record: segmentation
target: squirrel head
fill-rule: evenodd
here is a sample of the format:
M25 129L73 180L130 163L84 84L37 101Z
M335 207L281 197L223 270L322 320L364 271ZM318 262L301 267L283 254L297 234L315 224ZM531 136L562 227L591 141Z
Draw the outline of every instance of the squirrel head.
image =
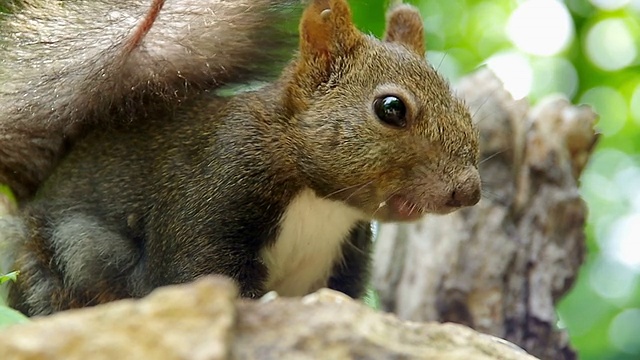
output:
M396 6L388 12L386 32L383 41L361 33L353 24L349 7L344 0L314 0L307 6L300 24L300 45L299 54L290 71L284 99L296 137L300 142L298 163L309 184L320 196L343 201L361 210L366 217L382 221L401 221L416 220L426 213L447 213L461 207L474 205L479 201L481 184L478 170L479 134L464 103L453 95L448 84L425 59L422 20L418 11L409 5Z

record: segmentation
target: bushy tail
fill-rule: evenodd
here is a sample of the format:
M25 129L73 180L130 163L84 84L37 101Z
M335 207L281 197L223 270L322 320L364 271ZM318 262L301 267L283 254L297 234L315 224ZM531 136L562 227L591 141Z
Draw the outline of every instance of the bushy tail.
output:
M285 29L289 19L296 19L297 0L130 0L124 1L102 0L24 0L13 5L13 13L0 18L0 182L9 185L20 200L31 196L71 145L91 126L116 121L129 121L162 108L174 106L192 93L272 73L275 63L288 57L296 38Z

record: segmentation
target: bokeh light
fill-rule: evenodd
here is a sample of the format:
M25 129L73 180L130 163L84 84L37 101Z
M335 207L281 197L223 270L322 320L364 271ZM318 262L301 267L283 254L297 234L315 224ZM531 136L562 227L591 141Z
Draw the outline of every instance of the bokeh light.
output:
M636 272L631 270L622 263L608 256L598 256L594 261L593 267L589 273L589 283L598 295L617 304L623 304L627 302L634 293L636 280ZM611 279L616 279L616 281L611 281Z
M506 30L509 37L518 48L530 54L545 56L553 55L565 49L572 40L574 35L572 19L565 5L561 2L554 0L529 0L521 3L518 7L511 15L508 22Z
M621 19L611 18L598 22L592 27L588 31L585 42L585 48L588 56L594 64L603 69L611 71L618 70L628 66L633 62L637 55L637 48L634 37L625 22Z
M532 87L533 79L533 70L528 58L522 54L516 51L510 51L499 53L492 56L486 60L487 67L490 68L503 83L506 90L509 91L514 99L521 99L528 95Z
M640 333L640 308L631 308L622 311L613 319L609 328L609 340L618 350L630 354L640 354L640 342L637 340Z
M606 247L603 251L608 252L624 265L637 271L640 271L640 213L631 213L615 221L606 241ZM631 180L633 181L639 179L639 177Z
M557 57L544 57L532 61L533 71L533 86L530 95L540 98L551 93L559 93L563 94L568 98L573 98L577 93L579 86L579 77L574 65L565 58Z
M595 6L601 9L608 10L615 10L621 8L625 6L629 3L629 0L590 0L590 4L591 3Z

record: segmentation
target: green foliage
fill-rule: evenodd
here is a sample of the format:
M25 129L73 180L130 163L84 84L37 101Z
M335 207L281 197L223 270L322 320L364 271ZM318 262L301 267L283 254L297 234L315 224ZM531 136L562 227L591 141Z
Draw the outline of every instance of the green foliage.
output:
M12 192L8 186L1 184L0 185L0 196L4 196L8 198L12 203L15 203L16 201L14 196Z
M30 320L20 312L13 309L9 307L4 305L0 305L0 330L5 327L12 325L25 323Z
M17 311L6 306L0 305L0 330L5 327L16 324L28 322L28 318L21 313Z
M368 306L374 309L381 309L380 299L377 292L371 287L369 287L363 299L363 302Z
M19 273L18 271L14 271L12 272L4 275L0 275L0 285L8 281L13 281L15 282Z
M21 323L28 321L28 318L19 312L6 306L1 296L0 298L0 329L7 326L14 324ZM16 281L19 274L19 272L15 271L4 275L0 275L0 285L6 282L11 281Z

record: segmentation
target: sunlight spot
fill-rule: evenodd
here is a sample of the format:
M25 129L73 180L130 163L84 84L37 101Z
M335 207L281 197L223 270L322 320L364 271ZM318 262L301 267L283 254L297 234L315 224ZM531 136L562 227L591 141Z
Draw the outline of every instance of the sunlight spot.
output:
M559 57L544 57L533 62L534 76L532 94L540 97L552 93L561 93L565 95L569 98L573 98L578 90L579 82L578 74L573 64L565 58Z
M637 55L637 49L634 38L625 22L619 19L608 19L599 22L589 29L586 39L585 49L587 55L595 65L605 70L613 71L621 69L630 65Z
M573 38L574 32L572 19L565 5L561 2L554 0L530 0L522 3L512 14L507 24L506 30L509 37L516 46L527 53L543 56L548 56L556 54L566 48Z
M640 183L636 180L640 179L640 169L634 162L625 167L622 167L614 173L613 180L614 186L618 188L622 196L619 201L630 205L634 208L630 211L636 211L640 212L640 203L638 203L638 199L640 196Z
M611 300L619 304L624 304L633 295L635 288L636 272L628 268L624 265L616 261L611 259L607 256L598 256L588 274L591 288L603 298ZM609 281L615 277L616 281Z
M625 6L629 3L629 0L590 0L591 3L595 6L601 9L606 10L615 10L621 8Z
M640 272L640 213L636 212L622 217L613 224L611 229L605 242L603 252L608 253L621 263Z
M528 59L523 54L516 52L502 52L492 56L485 62L488 68L490 68L503 83L506 90L510 92L512 96L515 100L521 99L527 96L531 90L533 79L533 71Z

